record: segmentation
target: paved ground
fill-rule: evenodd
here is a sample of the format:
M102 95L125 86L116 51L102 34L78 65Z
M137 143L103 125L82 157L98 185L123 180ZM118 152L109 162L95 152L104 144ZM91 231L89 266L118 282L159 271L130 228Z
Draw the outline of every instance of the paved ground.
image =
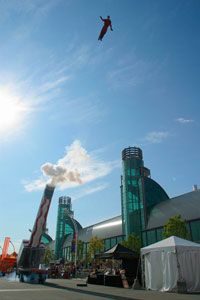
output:
M49 280L43 285L37 284L29 284L10 281L0 278L0 300L68 300L107 300L111 299L118 300L182 300L200 300L200 294L185 294L165 293L149 291L118 288L109 287L94 285L89 285L85 287L77 286L77 283L83 283L83 281L78 279L64 280L55 279Z

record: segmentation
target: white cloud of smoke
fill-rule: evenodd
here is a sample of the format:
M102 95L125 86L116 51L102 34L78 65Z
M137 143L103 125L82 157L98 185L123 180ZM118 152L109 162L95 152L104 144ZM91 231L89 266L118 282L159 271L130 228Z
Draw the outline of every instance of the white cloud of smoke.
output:
M105 176L109 174L118 164L115 162L106 162L102 161L98 158L93 155L88 153L86 149L82 146L80 140L76 140L68 147L66 147L66 154L54 164L48 162L42 165L41 169L43 176L39 179L29 182L25 182L25 189L28 191L38 190L44 187L47 183L56 186L62 190L68 188L75 187L81 184L84 184Z
M75 182L81 184L82 182L80 178L80 175L77 170L72 171L68 171L65 166L54 165L50 163L45 163L41 168L43 172L43 174L52 178L51 185L55 186L58 184L64 183L67 182Z

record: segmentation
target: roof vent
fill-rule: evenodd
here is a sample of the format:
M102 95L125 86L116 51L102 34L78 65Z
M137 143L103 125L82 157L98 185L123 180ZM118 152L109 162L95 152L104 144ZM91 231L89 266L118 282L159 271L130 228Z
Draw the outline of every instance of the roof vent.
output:
M194 184L192 187L193 192L194 191L198 191L198 187L197 184Z

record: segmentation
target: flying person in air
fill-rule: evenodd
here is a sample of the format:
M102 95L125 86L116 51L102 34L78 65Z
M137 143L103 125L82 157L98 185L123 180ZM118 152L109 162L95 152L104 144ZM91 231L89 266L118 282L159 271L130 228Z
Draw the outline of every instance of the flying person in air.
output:
M107 31L107 30L109 26L112 32L113 30L111 22L110 16L107 16L107 19L103 19L100 15L101 20L105 23L104 24L100 33L98 40L102 41L103 38Z

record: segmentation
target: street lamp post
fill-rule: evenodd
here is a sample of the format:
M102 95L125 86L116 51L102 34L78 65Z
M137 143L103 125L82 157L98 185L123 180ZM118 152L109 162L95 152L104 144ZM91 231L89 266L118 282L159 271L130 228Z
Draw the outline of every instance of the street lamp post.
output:
M74 219L72 218L71 218L74 228L74 232L75 246L74 261L75 271L75 275L76 275L77 259L77 254L78 238L78 232L77 225Z

